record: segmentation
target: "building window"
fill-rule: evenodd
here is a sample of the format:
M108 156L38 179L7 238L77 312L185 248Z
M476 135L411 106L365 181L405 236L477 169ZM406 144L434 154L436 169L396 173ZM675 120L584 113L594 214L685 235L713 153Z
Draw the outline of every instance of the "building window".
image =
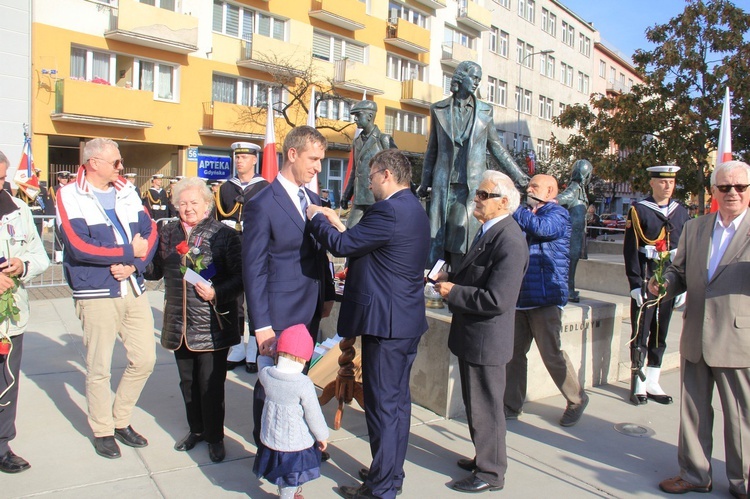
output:
M544 160L549 159L550 155L551 145L550 141L548 141L541 139L537 139L537 153L538 159Z
M498 53L498 41L499 29L495 26L491 26L489 37L489 50L494 53Z
M540 95L538 103L539 103L538 114L539 117L546 120L551 120L553 116L552 113L554 103L552 99Z
M176 101L176 77L177 69L173 66L166 64L136 59L134 62L134 76L133 87L139 89L153 92L155 99L172 101Z
M445 95L449 95L451 94L450 87L451 89L452 74L444 73L443 72L442 84L443 90L443 94Z
M175 7L176 7L176 0L140 0L140 3L149 5L172 11L176 11Z
M385 123L385 133L391 134L395 131L400 131L415 134L425 135L425 116L394 109L386 108Z
M529 90L524 90L523 103L523 112L530 115L532 112L532 92Z
M562 114L565 110L567 107L567 105L561 102L558 105L558 115Z
M317 108L316 116L333 120L350 121L351 119L350 113L351 103L344 99L336 98L334 99L325 99L320 101Z
M549 54L540 54L540 74L541 74L550 78L555 78L555 59Z
M575 42L575 31L574 27L566 22L567 21L562 21L562 42L568 46L573 47Z
M342 38L315 31L313 33L313 57L319 59L332 62L346 58L356 62L365 63L365 47Z
M584 33L579 33L579 44L578 48L579 52L587 57L590 57L591 47L591 39L583 34Z
M606 76L606 63L604 60L600 60L599 67L599 75L600 77L605 78Z
M568 65L562 62L561 64L560 82L565 85L571 87L573 86L573 67Z
M509 33L502 31L500 31L499 36L499 47L498 54L506 58L508 57L509 45Z
M531 44L526 43L522 40L518 39L517 42L517 63L522 64L529 69L533 69L534 65L534 60L532 56L534 52L534 48Z
M544 8L542 10L542 30L554 37L556 36L556 15Z
M583 93L588 94L589 86L589 77L583 73L579 71L578 74L578 91L582 92Z
M90 50L83 48L72 47L71 50L71 61L70 74L71 78L90 81L95 80L101 80L112 85L115 80L115 76L116 58L115 54Z
M492 0L496 3L507 9L510 9L510 0Z
M389 22L395 24L399 18L417 25L425 29L429 29L429 16L406 5L394 2L390 2L389 7Z
M257 107L266 107L267 103L269 83L250 79L227 76L219 74L213 74L212 81L212 100L226 103ZM275 103L283 103L283 93L281 87L273 86L272 93L272 101Z
M475 45L475 37L473 37L468 34L450 26L446 25L444 31L444 38L443 43L447 45L451 45L452 43L456 43L470 49L474 49Z
M519 87L515 87L515 93L514 102L516 112L521 110L521 103L522 97L521 97L523 92L521 88Z
M412 60L389 54L387 56L387 71L386 76L389 78L401 81L415 80L424 81L424 66Z
M492 77L488 77L487 98L488 101L494 104L505 107L507 104L507 83L496 78Z
M254 33L280 40L285 40L286 21L248 8L235 5L219 0L214 0L213 7L213 22L212 27L213 31L234 37L238 37L250 41Z
M344 160L340 159L331 158L323 160L328 163L325 169L326 173L325 188L328 189L335 204L339 206L343 188L343 178L346 171L344 167Z
M535 0L518 0L518 15L533 24L535 21Z

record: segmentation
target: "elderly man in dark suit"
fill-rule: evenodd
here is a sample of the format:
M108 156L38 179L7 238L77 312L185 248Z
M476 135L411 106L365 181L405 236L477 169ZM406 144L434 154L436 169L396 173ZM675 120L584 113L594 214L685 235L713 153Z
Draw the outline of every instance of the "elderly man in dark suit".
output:
M334 211L312 206L308 208L311 231L333 255L350 257L350 262L337 329L345 337L362 336L362 360L365 412L373 460L369 469L359 470L364 482L360 487L348 486L338 487L342 496L348 498L394 498L404 479L403 469L410 429L411 400L409 384L410 372L421 336L427 329L423 291L424 285L424 266L429 246L429 221L423 208L410 190L411 165L403 153L391 149L378 153L371 161L369 180L375 202L355 227L345 230ZM315 213L322 210L325 216Z
M471 438L475 446L476 454L473 459L460 459L457 466L473 472L469 476L452 484L452 488L458 491L475 493L503 489L507 467L506 442L506 423L503 414L503 397L506 381L506 365L513 353L513 333L516 302L529 258L525 237L511 215L519 207L520 195L509 177L497 171L488 170L483 174L479 187L474 194L475 208L473 214L480 224L480 230L462 263L453 272L439 274L436 288L446 301L453 316L449 337L449 349L458 357L463 401L465 405Z
M739 161L730 161L717 166L711 176L711 192L719 207L718 212L686 221L673 262L664 274L667 300L683 292L687 292L682 334L680 340L681 370L681 404L678 446L679 475L661 482L659 487L667 493L710 492L713 485L711 473L712 429L714 415L712 396L716 387L720 400L725 434L726 470L731 496L746 498L750 450L750 303L750 219L747 212L750 199L750 165ZM660 287L653 276L648 285L651 294L657 294Z
M430 111L431 127L424 159L422 181L418 191L419 197L427 197L427 189L431 187L429 214L432 240L429 261L433 263L441 258L456 266L467 252L480 224L470 215L473 211L473 194L478 187L483 173L487 168L486 156L488 152L518 187L524 188L528 182L528 177L518 166L502 144L495 128L492 105L478 100L474 93L480 84L482 76L481 66L471 61L463 61L457 67L451 82L452 96L432 105Z
M285 161L277 177L270 185L248 201L244 211L244 225L242 251L244 286L249 314L253 319L260 355L273 356L276 342L276 334L295 324L305 324L316 341L321 317L326 317L330 312L335 294L326 252L311 235L307 225L306 210L309 205L321 205L318 195L304 187L320 170L327 145L325 137L313 127L302 126L292 129L284 140L283 151ZM254 431L255 441L259 444L260 418L264 397L261 386L257 383L254 391L256 426Z
M370 161L378 152L396 147L392 137L388 134L382 133L374 121L377 110L377 105L374 101L363 100L353 106L350 113L355 119L357 127L362 131L354 140L352 146L354 152L353 156L354 164L341 200L347 201L352 200L352 205L350 213L347 219L347 227L352 228L362 217L365 210L375 202L373 195L369 188Z

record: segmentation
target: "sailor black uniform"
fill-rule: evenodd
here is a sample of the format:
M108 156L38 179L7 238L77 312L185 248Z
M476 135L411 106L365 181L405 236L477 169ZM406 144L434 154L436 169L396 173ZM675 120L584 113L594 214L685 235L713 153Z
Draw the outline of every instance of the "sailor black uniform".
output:
M146 192L143 198L143 203L148 209L153 219L156 220L170 217L169 200L165 189L158 189L151 187Z
M249 182L243 185L239 179L235 177L222 184L216 194L216 202L217 208L216 212L218 220L240 232L242 231L243 206L255 195L261 190L269 184L261 175L255 175Z

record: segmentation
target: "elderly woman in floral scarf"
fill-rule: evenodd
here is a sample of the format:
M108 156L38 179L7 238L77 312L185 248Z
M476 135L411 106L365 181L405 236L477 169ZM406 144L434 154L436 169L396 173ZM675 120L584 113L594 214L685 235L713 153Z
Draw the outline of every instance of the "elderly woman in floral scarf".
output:
M236 232L213 218L214 198L204 180L194 177L181 180L174 185L172 201L179 214L179 220L164 225L160 231L160 245L148 275L152 280L164 277L165 297L161 343L164 348L174 351L180 378L180 385L186 408L189 432L173 446L179 451L188 451L201 441L207 441L209 457L214 463L225 459L224 439L224 388L228 348L240 342L241 325L238 320L238 297L243 292L240 250L241 240Z

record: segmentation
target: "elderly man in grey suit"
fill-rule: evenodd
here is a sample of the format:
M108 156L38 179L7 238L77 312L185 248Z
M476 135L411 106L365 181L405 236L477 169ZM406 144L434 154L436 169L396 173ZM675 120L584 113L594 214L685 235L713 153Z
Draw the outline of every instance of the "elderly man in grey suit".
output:
M525 237L511 214L519 207L520 195L509 177L497 171L488 170L483 175L474 196L475 208L473 214L480 224L480 228L470 249L459 266L452 273L439 273L436 288L446 301L453 316L449 337L449 349L458 357L462 396L466 410L470 433L476 452L473 459L461 458L457 466L472 472L469 476L452 484L453 490L472 493L503 489L507 466L506 441L506 424L503 409L503 397L506 381L506 365L513 356L515 308L523 277L529 262L529 253Z
M355 117L356 125L362 131L354 140L352 146L354 152L353 156L354 164L341 200L347 201L352 200L352 208L347 220L347 227L351 228L358 223L367 208L376 202L373 195L369 188L370 161L378 152L388 149L395 149L396 145L391 135L382 133L374 122L377 111L377 105L374 101L363 100L354 105L349 113Z
M711 175L711 191L718 204L719 212L687 221L685 225L672 266L663 274L666 281L666 300L687 291L684 325L680 343L681 365L681 407L678 446L679 475L661 482L659 487L667 493L708 492L712 490L711 464L713 411L712 396L716 386L719 395L724 423L726 462L729 491L734 497L746 497L748 473L750 462L750 218L747 213L750 196L750 165L739 161L731 161L718 165ZM658 282L653 277L649 283L649 290L653 295L659 292Z

